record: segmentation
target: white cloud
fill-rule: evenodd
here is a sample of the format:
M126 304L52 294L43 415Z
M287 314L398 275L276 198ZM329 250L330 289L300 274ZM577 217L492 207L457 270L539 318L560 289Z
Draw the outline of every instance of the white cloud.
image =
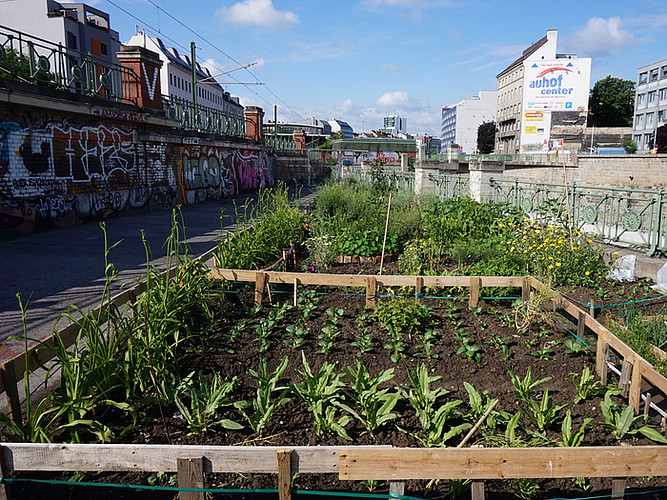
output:
M392 92L387 92L381 95L376 101L375 105L385 108L390 108L412 110L419 110L428 107L428 103L425 101L417 99L411 96L405 91L394 91Z
M236 26L253 26L280 29L288 28L299 23L299 17L293 12L285 10L281 11L276 10L273 4L272 0L244 0L227 7L222 7L216 11L216 15L220 17L225 21Z
M619 17L612 17L607 19L596 17L592 17L585 25L576 31L568 38L564 41L569 50L577 52L581 55L590 56L607 56L612 50L621 49L633 45L636 41L632 33L624 28L625 22Z
M382 64L381 67L382 70L398 73L404 73L403 69L393 64Z

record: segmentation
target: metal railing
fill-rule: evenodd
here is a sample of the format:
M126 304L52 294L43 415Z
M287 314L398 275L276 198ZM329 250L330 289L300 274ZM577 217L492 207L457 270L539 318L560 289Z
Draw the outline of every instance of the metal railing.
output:
M436 193L440 200L452 199L470 197L470 180L468 176L447 174L441 173L439 174L429 174L429 180L434 184Z
M179 121L183 130L192 130L207 133L239 137L245 137L245 124L243 116L227 113L219 109L209 107L200 105L194 105L192 101L183 98L164 96L163 94L162 98L164 110L167 118L173 119Z
M270 147L276 150L286 151L287 150L296 150L297 148L296 142L294 141L293 136L277 135L278 136L270 135L265 135L264 139L266 146Z
M535 153L511 154L471 154L459 155L459 161L478 161L506 162L541 165L558 165L562 166L564 157L566 166L576 166L578 163L578 156L576 152L572 152L552 151L553 152Z
M535 217L541 217L544 209L550 205L570 214L571 220L587 232L599 235L608 241L625 243L644 248L649 256L667 252L666 192L662 189L658 190L642 190L569 184L557 184L512 180L501 180L491 179L492 201L508 203Z
M414 172L404 172L388 168L374 168L350 166L345 169L346 173L345 177L354 179L360 182L369 183L380 182L384 182L392 189L399 191L414 191L415 177Z
M97 97L113 101L137 103L126 96L139 95L138 88L141 82L137 74L128 68L120 66L100 57L70 49L35 36L20 32L8 27L0 25L0 77L84 95ZM130 88L134 88L134 92L129 92Z

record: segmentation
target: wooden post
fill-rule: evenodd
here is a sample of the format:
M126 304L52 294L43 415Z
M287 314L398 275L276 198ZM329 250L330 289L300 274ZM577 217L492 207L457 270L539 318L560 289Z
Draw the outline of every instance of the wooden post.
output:
M17 386L16 371L14 361L10 360L0 366L0 373L5 389L8 407L8 411L13 421L19 424L22 424L22 413Z
M6 467L4 455L4 448L0 444L0 479L4 479L6 475ZM9 495L6 486L4 482L0 482L0 500L9 500Z
M478 305L480 292L481 282L481 277L470 277L470 290L469 303L469 307L475 307Z
M595 318L595 312L596 310L594 305L594 301L591 299L589 302L590 306L589 311L589 315L593 318Z
M579 339L583 340L585 331L585 316L583 312L579 312L578 314L577 329L577 335Z
M473 480L471 483L471 500L485 500L485 496L484 481L480 480Z
M264 292L268 281L268 274L261 272L257 272L256 275L255 300L255 306L258 306L262 304Z
M375 277L371 276L366 279L366 307L374 307L376 304L376 295L377 283Z
M389 484L389 490L390 496L392 495L396 495L403 496L405 493L405 481L403 480L392 480Z
M598 367L598 371L600 376L601 384L604 386L606 386L608 382L608 369L607 360L609 357L609 344L605 341L600 342L600 337L598 337L598 351L596 363Z
M523 282L521 289L522 295L522 302L527 303L530 299L530 292L531 290L530 285L530 281L528 277L524 277Z
M629 362L624 358L622 366L621 373L619 381L619 387L622 391L621 393L622 397L627 398L629 392L630 376L633 371L633 364Z
M279 500L291 500L291 479L292 475L291 468L291 458L292 450L278 450L276 453L277 460L278 480Z
M204 488L204 472L203 457L197 458L181 458L177 459L178 486L181 488ZM205 496L204 492L181 491L179 494L179 500L204 500Z
M632 372L632 376L629 394L629 404L633 406L635 413L639 414L640 410L641 398L642 372L643 363L641 359L636 359Z
M620 500L624 498L624 494L626 483L626 479L623 478L619 479L613 479L612 483L611 496L611 500Z
M647 392L645 396L644 407L644 415L649 415L652 396L650 392Z
M415 279L415 299L417 303L421 303L423 300L421 294L422 296L423 280L424 282L423 277L417 276Z
M296 308L298 304L298 293L297 289L298 285L298 278L295 278L294 281L293 303L293 304L295 308Z

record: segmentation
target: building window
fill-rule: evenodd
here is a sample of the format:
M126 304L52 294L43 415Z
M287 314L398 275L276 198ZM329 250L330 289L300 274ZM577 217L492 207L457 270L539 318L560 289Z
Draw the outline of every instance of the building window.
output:
M657 116L657 121L659 125L662 122L664 122L664 110L659 110Z
M667 88L663 88L665 89L661 89L659 94L659 98L662 102L662 100L667 100Z
M659 70L660 69L656 68L652 70L651 69L650 80L650 81L654 81L658 80L659 76Z
M643 128L644 119L644 115L640 114L635 116L635 126L637 129L642 128Z
M657 95L657 91L651 91L649 92L648 93L648 103L651 104L655 103Z
M654 113L652 112L646 114L646 124L647 126L651 126L653 125Z
M106 56L108 55L108 48L106 44L102 43L100 43L100 49L101 55Z
M77 37L73 33L68 31L67 34L67 47L73 49L77 50Z
M641 73L639 76L638 84L643 84L647 83L648 76L648 72L643 72L645 73Z
M643 105L645 104L646 94L638 94L637 97L637 105L638 107Z
M667 78L667 66L663 66L661 69L661 77L663 78Z
M653 146L653 134L645 134L644 137L644 143L646 148L652 148Z

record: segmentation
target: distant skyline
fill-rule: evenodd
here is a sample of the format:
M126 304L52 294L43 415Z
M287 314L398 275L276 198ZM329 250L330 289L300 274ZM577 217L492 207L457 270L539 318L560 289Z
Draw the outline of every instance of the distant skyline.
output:
M196 41L198 62L206 64L214 75L238 66L256 62L251 68L224 75L217 79L245 105L259 105L272 120L274 103L278 105L278 121L300 122L311 116L348 121L357 133L382 128L382 116L397 114L407 119L408 133L440 135L440 110L484 90L496 90L495 75L521 55L522 50L546 35L547 29L559 29L558 52L593 58L591 84L608 75L634 81L639 67L667 58L667 2L650 0L635 4L625 1L580 1L562 0L558 2L425 0L342 0L337 2L262 0L223 1L219 0L93 0L86 2L111 14L111 27L119 32L121 41L126 41L135 33L135 25L189 55L190 41ZM215 49L172 19L170 15L213 44ZM232 82L266 82L266 86L228 84Z

